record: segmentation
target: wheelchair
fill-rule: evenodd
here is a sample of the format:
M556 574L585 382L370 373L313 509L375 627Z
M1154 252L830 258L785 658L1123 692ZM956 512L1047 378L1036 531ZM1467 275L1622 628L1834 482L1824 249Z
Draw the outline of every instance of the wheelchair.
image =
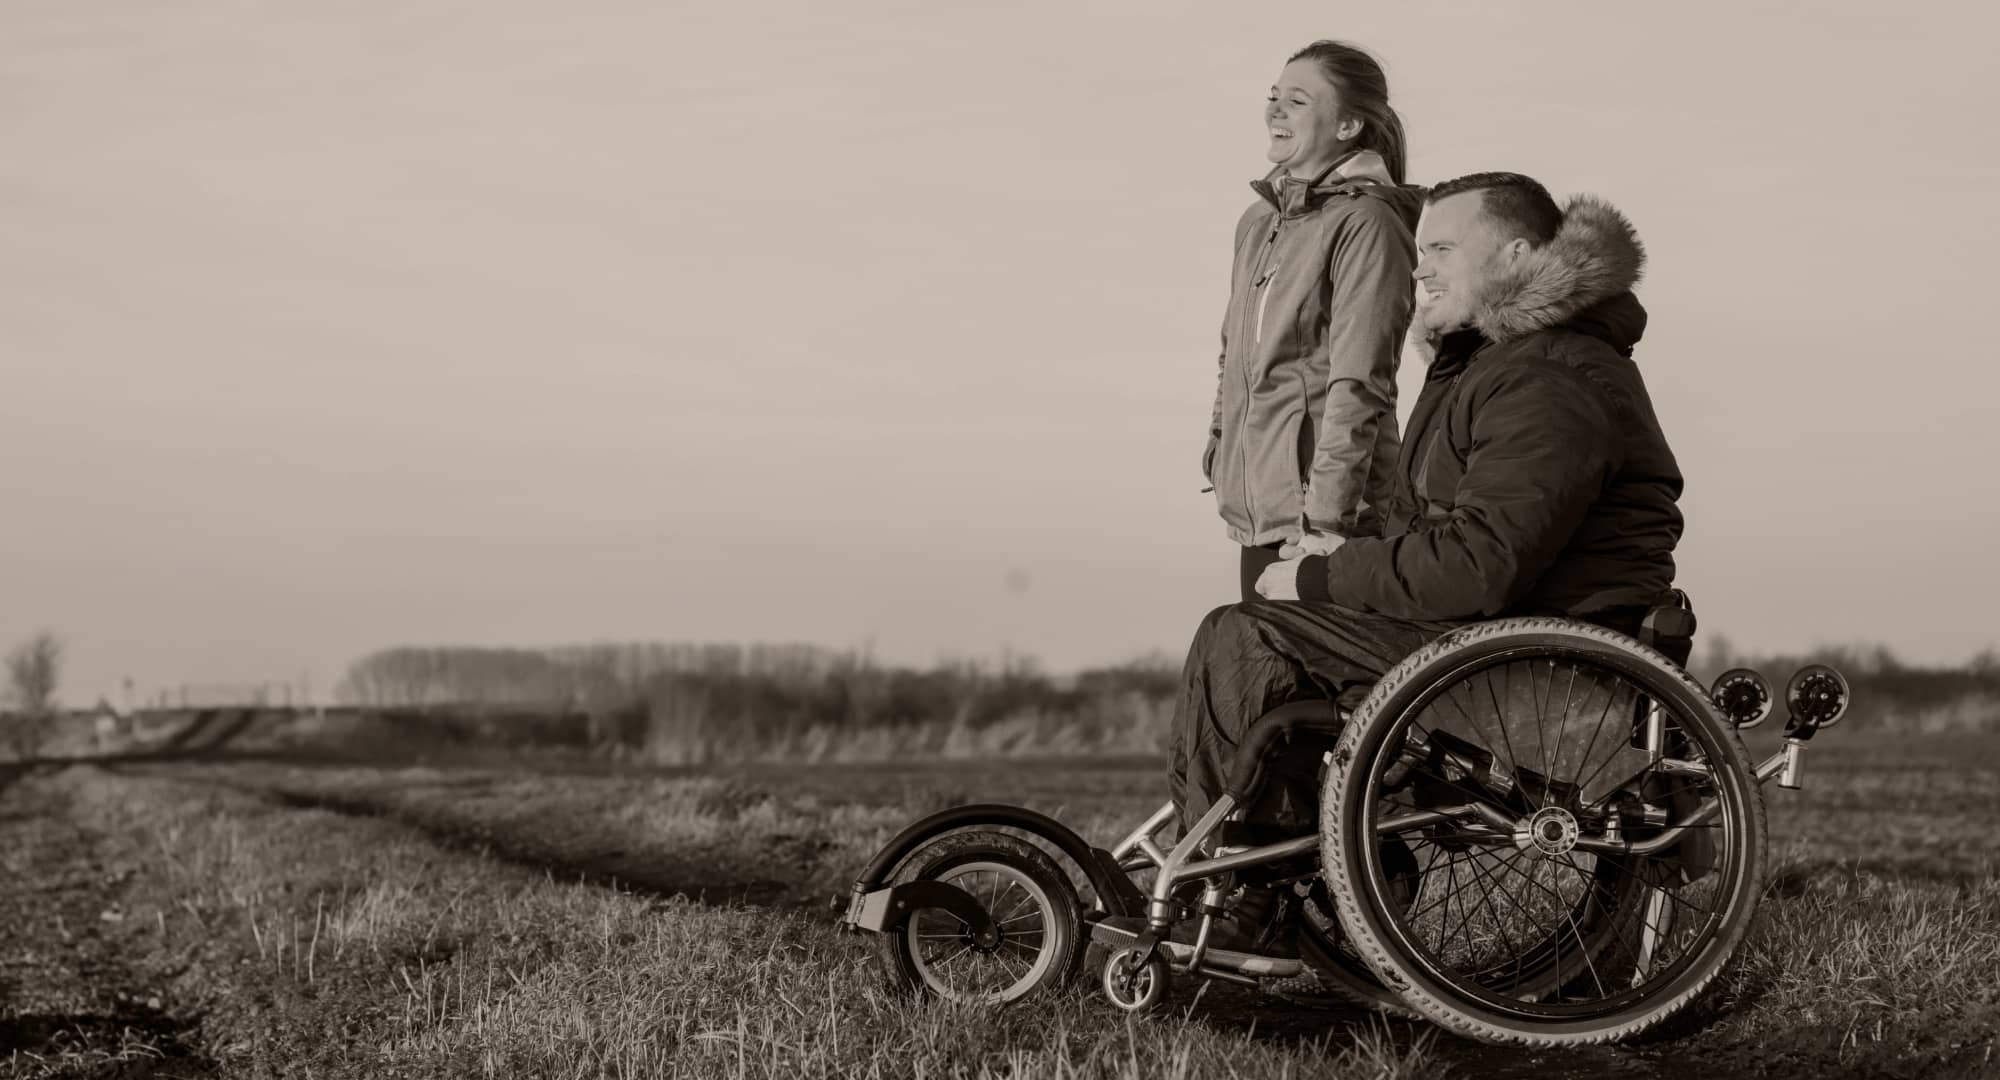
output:
M1178 815L1169 802L1108 849L1029 809L990 803L946 809L909 825L878 853L852 885L845 928L873 932L888 983L901 989L967 1001L1009 1003L1079 978L1091 942L1109 954L1097 980L1113 1006L1138 1014L1161 1006L1175 977L1223 980L1309 1003L1336 999L1430 1021L1486 1042L1547 1046L1627 1040L1659 1025L1692 1002L1724 970L1752 923L1768 860L1762 785L1799 788L1808 741L1844 716L1850 689L1838 671L1816 664L1795 672L1782 695L1788 716L1782 750L1752 763L1738 733L1766 721L1780 697L1757 671L1731 669L1705 689L1685 671L1695 619L1682 593L1647 614L1637 637L1570 619L1525 616L1468 625L1439 638L1390 669L1349 714L1326 700L1286 703L1258 719L1234 754L1226 787L1206 813L1172 841L1163 838ZM1240 819L1277 761L1296 766L1302 757L1319 759L1320 828L1264 843ZM1211 933L1245 886L1290 891L1299 922L1296 957L1219 948Z

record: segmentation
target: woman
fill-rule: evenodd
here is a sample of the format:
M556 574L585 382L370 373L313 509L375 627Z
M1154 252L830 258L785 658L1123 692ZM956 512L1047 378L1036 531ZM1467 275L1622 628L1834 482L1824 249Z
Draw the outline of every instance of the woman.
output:
M1237 226L1231 299L1223 327L1219 387L1203 464L1231 538L1241 545L1242 598L1254 601L1258 574L1282 555L1329 551L1333 538L1379 533L1399 444L1395 411L1397 360L1412 310L1415 222L1421 207L1422 189L1404 186L1404 136L1379 63L1355 45L1321 40L1292 55L1273 87L1264 113L1273 170L1251 186L1258 196Z

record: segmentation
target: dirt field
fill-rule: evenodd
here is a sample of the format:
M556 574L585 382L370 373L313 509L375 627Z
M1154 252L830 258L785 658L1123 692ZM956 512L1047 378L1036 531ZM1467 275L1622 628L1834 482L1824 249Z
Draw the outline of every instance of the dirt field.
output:
M518 764L372 766L271 758L11 770L0 784L0 1073L23 1076L1370 1076L2000 1076L2000 739L1857 738L1841 731L1814 746L1805 792L1770 791L1773 869L1759 920L1734 972L1669 1033L1636 1046L1571 1053L1500 1051L1448 1037L1422 1024L1308 1009L1183 980L1166 1015L1129 1022L1082 985L1068 997L995 1012L907 1002L881 993L865 942L837 933L835 900L876 846L915 815L959 802L1003 798L1053 813L1104 843L1160 800L1160 763L1146 760L909 767L771 767L710 773Z

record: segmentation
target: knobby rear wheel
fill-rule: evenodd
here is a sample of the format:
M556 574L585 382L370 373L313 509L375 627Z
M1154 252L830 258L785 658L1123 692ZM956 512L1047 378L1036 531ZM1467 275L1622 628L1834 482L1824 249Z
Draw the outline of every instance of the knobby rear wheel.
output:
M1415 1016L1398 994L1387 988L1370 968L1338 922L1337 909L1322 879L1314 881L1301 916L1299 945L1312 974L1304 978L1269 989L1284 1000L1314 1008L1335 1008L1361 1006L1395 1016Z
M1371 968L1414 1009L1457 1032L1491 1041L1544 1045L1612 1041L1645 1032L1685 1006L1721 972L1749 928L1759 891L1767 841L1761 792L1736 732L1714 714L1701 687L1661 655L1616 632L1568 620L1531 618L1481 624L1448 635L1403 661L1377 684L1336 747L1322 804L1325 873L1344 927ZM1398 843L1417 860L1414 890L1407 862Z
M933 880L955 885L978 901L992 920L996 936L984 940L968 925L944 909L926 908L913 912L902 925L876 936L889 987L897 991L930 993L953 1000L1005 1004L1062 984L1076 977L1084 955L1079 898L1069 878L1047 854L1021 839L996 831L972 830L944 834L920 847L904 860L893 881Z

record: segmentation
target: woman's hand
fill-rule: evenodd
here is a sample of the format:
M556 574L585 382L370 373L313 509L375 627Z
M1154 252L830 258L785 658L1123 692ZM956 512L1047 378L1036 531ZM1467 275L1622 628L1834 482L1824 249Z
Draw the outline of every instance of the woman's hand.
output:
M1280 559L1289 559L1309 555L1329 555L1345 543L1345 537L1334 533L1305 532L1297 541L1288 541L1280 547Z

